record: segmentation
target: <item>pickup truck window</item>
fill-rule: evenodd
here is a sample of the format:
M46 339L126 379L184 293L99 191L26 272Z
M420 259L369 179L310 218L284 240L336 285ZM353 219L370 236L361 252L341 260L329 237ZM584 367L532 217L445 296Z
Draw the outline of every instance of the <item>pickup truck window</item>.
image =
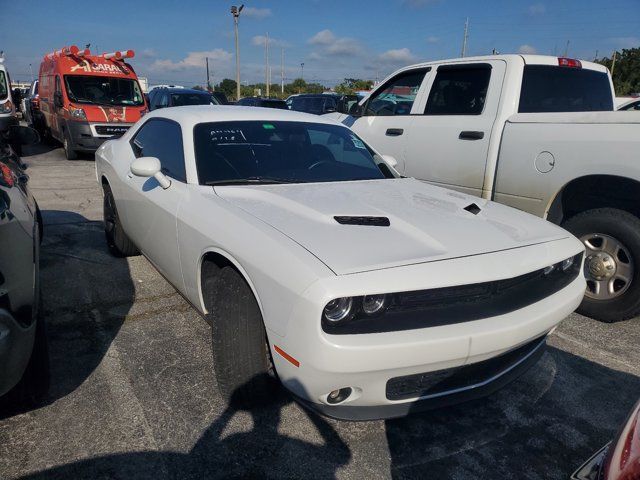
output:
M613 99L608 74L588 69L541 65L526 65L524 69L520 98L519 113L564 112L607 111L613 111Z
M491 74L491 67L485 64L469 66L443 66L438 68L437 74L430 92L425 111L425 115L480 115L484 107Z
M390 116L409 115L419 89L426 74L430 69L424 69L403 72L391 79L382 87L376 92L372 96L367 103L365 109L364 116Z

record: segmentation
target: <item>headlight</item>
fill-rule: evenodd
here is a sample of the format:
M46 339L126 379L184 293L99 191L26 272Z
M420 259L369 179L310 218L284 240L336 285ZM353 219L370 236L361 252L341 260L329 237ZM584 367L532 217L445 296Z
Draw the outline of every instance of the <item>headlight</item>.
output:
M71 115L72 118L78 120L86 120L86 116L85 111L81 108L69 107L69 111Z
M343 297L331 301L324 307L323 315L326 320L332 323L339 322L348 318L352 312L353 302L353 297Z
M565 271L569 269L573 265L574 261L574 257L570 257L572 258L565 259L561 264L561 267L562 271Z
M381 312L385 308L386 300L386 295L364 295L362 302L362 309L365 314L370 315L374 315Z
M2 104L0 104L0 113L5 114L7 114L12 113L13 109L13 103L9 100Z

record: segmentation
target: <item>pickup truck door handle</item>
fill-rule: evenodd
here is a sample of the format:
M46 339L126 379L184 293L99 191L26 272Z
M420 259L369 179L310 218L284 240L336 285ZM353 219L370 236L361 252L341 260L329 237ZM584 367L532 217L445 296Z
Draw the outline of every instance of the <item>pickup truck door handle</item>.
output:
M389 136L399 136L403 134L404 130L400 128L390 128L386 130L386 135Z
M484 138L484 132L480 131L462 131L459 135L459 139L464 140L479 140Z

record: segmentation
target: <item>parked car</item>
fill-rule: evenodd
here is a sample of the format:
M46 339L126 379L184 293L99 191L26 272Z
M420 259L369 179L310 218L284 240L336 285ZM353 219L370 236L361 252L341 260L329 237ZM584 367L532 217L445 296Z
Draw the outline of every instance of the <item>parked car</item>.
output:
M9 145L19 143L35 143L39 138L34 130L21 126L13 126L0 135L0 236L2 243L0 250L0 366L0 396L4 396L2 405L9 400L23 407L42 398L48 389L48 358L44 320L39 307L40 292L39 287L39 252L43 229L42 219L36 202L28 187L28 177L22 168L20 160Z
M40 133L44 136L51 137L63 144L66 158L70 160L77 159L79 152L93 152L108 138L122 134L147 111L147 106L134 69L126 60L135 56L134 51L130 50L94 55L87 49L80 50L77 46L69 46L45 55L40 66L38 86L41 110L44 117L44 126Z
M16 106L13 100L12 92L10 87L11 81L9 74L3 62L3 57L0 57L0 133L7 131L10 126L18 124Z
M277 99L273 98L251 97L246 97L237 101L235 105L240 106L248 106L269 108L278 109L288 109L288 108L284 100Z
M149 107L150 111L156 110L162 108L182 106L193 105L218 105L218 100L209 93L205 91L183 88L155 88L149 94Z
M640 98L631 98L633 99L628 99L617 106L616 110L621 111L640 111Z
M398 159L399 172L431 183L496 201L531 213L563 226L583 241L587 249L586 273L588 289L578 312L603 321L614 321L633 317L640 312L640 182L640 164L636 161L640 142L640 119L613 110L612 81L605 66L593 63L564 58L532 55L495 55L425 63L404 68L384 80L361 105L354 115L336 115L375 148Z
M37 130L43 130L44 119L41 111L38 90L38 80L35 80L31 85L28 93L23 100L23 118L28 125Z
M337 100L333 95L315 94L305 94L294 97L289 108L294 111L304 112L318 115L335 112L337 111Z
M294 94L292 95L291 95L285 99L285 102L287 106L287 108L291 109L291 105L293 101L293 97L294 98L300 95L301 94Z
M586 286L581 273L584 247L562 228L511 208L398 176L392 158L381 156L347 128L325 117L280 110L221 106L172 109L152 112L121 138L105 143L96 154L97 175L104 191L105 234L110 250L119 257L143 253L171 284L187 298L212 325L212 344L218 388L226 398L251 378L274 370L285 386L310 407L337 418L364 419L399 416L427 406L450 403L492 392L531 365L542 352L547 334L580 303ZM265 393L256 385L256 396Z
M640 402L638 402L631 412L614 440L601 449L572 475L572 480L640 480Z

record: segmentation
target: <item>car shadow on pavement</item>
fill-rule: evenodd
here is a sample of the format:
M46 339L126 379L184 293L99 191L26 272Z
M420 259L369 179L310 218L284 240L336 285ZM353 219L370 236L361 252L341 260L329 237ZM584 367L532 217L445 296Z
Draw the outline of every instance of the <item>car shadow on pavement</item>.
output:
M304 411L322 439L322 444L317 444L282 434L278 431L283 408L293 401L292 396L277 385L273 385L272 394L264 402L251 397L254 383L264 384L265 378L258 375L233 392L226 408L206 430L191 450L185 454L169 451L152 452L148 451L117 454L94 458L56 467L21 478L28 479L94 479L98 478L121 479L148 479L171 478L190 479L203 478L246 479L291 478L308 478L329 479L336 478L337 470L348 463L351 457L350 449L327 420L311 412ZM234 430L234 416L245 413L251 415L252 427L249 431L236 431L225 435L227 429ZM267 382L277 382L268 376Z
M95 371L110 347L134 301L135 291L127 260L111 256L105 243L102 222L89 220L77 213L66 211L43 210L44 234L41 247L40 276L42 310L45 320L49 349L51 374L49 394L43 403L48 404L76 390ZM20 405L0 412L0 419L21 412Z
M640 396L640 377L614 370L551 346L547 353L522 377L487 398L391 420L386 421L386 433L391 459L391 477L397 479L422 478L449 478L464 479L487 478L498 479L525 478L533 480L565 479L593 453L613 437L631 408Z

